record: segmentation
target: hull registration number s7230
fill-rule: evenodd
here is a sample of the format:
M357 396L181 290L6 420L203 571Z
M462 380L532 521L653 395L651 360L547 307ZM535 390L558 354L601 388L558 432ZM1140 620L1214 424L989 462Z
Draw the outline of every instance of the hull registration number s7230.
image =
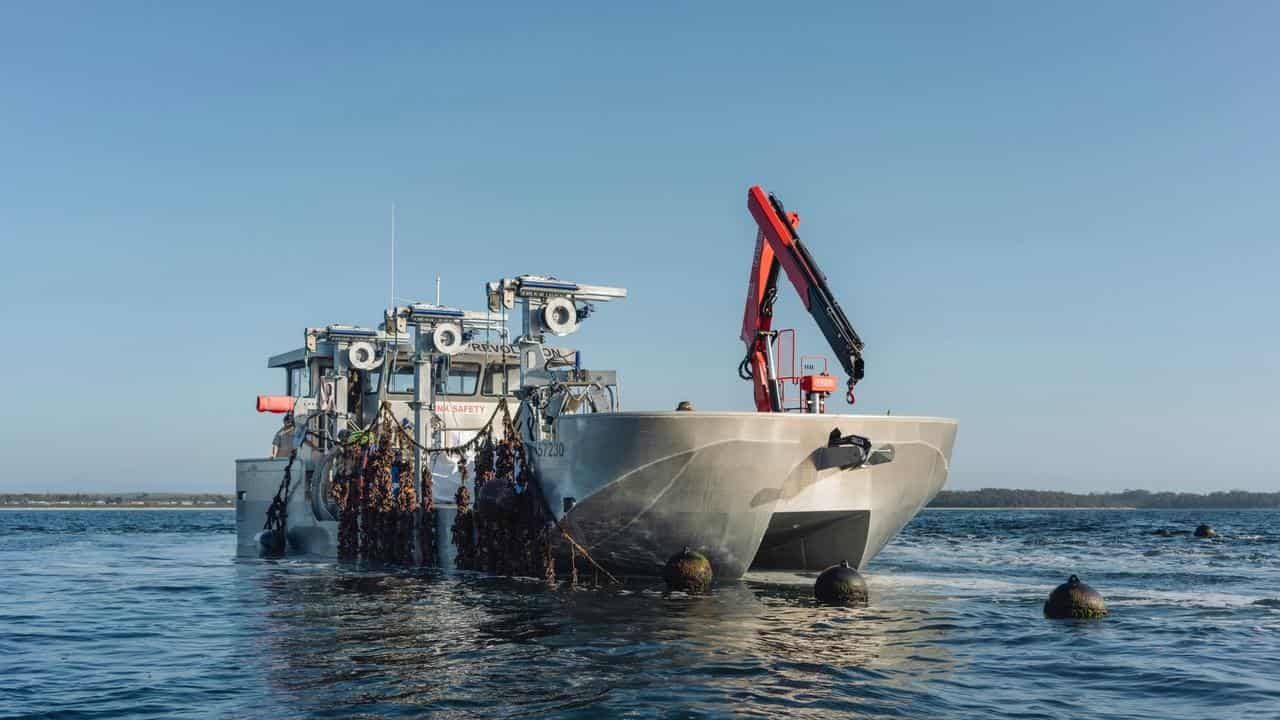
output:
M564 442L555 441L539 441L528 444L531 454L537 457L563 457L565 452Z

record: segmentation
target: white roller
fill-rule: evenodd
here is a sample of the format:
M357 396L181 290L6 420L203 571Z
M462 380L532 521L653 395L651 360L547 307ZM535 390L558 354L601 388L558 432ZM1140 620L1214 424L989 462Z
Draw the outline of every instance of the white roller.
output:
M348 360L351 366L357 369L366 371L374 369L378 364L377 354L375 348L371 343L363 341L358 341L350 344L347 353Z
M576 307L572 301L563 297L556 297L548 300L542 311L543 324L554 336L566 336L576 331L578 323Z
M436 351L448 355L455 355L463 349L462 327L455 323L442 323L435 326L431 334L432 343Z

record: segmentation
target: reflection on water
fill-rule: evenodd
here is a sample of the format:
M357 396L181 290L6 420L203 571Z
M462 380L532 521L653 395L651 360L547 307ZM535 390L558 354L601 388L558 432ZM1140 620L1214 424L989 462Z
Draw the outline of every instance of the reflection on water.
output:
M534 715L589 706L625 711L630 700L659 690L675 708L685 702L733 702L745 713L777 706L800 707L839 685L845 693L861 684L901 685L905 678L946 675L955 662L940 643L919 647L920 612L885 608L832 609L814 605L807 585L724 583L709 598L666 593L651 581L633 580L625 587L549 591L536 581L426 572L374 573L319 565L246 563L239 568L240 581L255 590L243 599L262 606L269 631L261 662L278 694L298 699L308 713L341 713L342 708L389 713L425 707ZM912 636L910 646L894 639ZM924 631L937 638L944 629Z
M871 605L854 609L816 607L811 598L812 578L772 572L717 586L707 598L665 594L657 581L633 581L621 588L550 591L539 582L437 572L367 572L315 562L235 562L232 512L0 512L0 565L6 581L0 596L0 717L524 717L678 716L1067 717L1151 718L1270 717L1280 702L1280 513L1028 512L923 512L876 561L869 576ZM1070 573L1078 573L1105 595L1114 614L1100 622L1051 622L1040 617L1044 596ZM1215 541L1152 535L1160 527L1192 527L1205 520L1223 534Z

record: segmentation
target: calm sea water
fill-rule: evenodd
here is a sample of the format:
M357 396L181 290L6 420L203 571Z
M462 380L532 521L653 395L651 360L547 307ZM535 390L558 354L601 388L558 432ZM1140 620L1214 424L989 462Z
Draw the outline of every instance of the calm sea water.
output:
M658 582L611 590L549 591L537 583L454 575L362 572L307 562L235 562L231 511L0 512L0 717L452 717L751 716L1209 718L1280 718L1280 512L925 511L870 568L871 605L858 610L814 607L810 580L772 574L718 587L709 598L665 597ZM1047 592L1074 572L1105 594L1114 615L1102 621L1047 621L1040 613ZM1224 534L1216 541L1151 535L1158 526L1189 530L1205 520Z

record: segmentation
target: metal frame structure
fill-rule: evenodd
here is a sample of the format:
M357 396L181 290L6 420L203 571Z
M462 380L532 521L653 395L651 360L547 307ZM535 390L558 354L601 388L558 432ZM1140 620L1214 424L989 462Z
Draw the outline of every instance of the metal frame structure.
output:
M759 228L749 283L741 337L747 348L747 355L739 369L741 377L752 381L757 410L764 412L784 412L782 393L772 344L778 332L772 330L773 306L776 299L779 270L783 270L822 332L848 376L846 400L852 404L854 400L853 388L864 376L863 343L834 297L825 276L801 241L797 232L800 216L786 211L779 199L755 185L748 190L748 207Z

